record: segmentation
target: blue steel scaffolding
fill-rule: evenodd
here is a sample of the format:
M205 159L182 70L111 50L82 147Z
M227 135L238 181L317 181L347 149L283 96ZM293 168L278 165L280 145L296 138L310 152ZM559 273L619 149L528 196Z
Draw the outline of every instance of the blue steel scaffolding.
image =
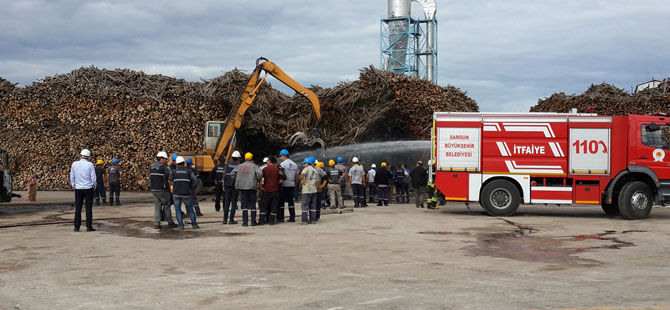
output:
M411 17L394 17L390 18L381 19L380 26L380 67L385 70L430 80L432 83L437 84L437 19L415 19ZM432 27L432 36L427 34ZM431 74L433 78L428 78Z

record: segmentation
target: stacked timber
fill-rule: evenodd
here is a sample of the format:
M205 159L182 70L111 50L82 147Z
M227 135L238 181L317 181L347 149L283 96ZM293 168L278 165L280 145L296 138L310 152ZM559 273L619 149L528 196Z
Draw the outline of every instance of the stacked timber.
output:
M241 95L249 78L247 74L236 69L210 80L191 82L161 75L152 75L126 69L109 70L92 67L84 67L68 73L45 78L25 87L18 87L0 78L0 145L8 151L15 175L17 189L24 189L31 175L37 175L40 190L60 190L69 188L69 172L71 163L76 160L81 149L90 148L93 161L101 159L107 163L117 157L124 172L123 186L125 190L148 190L148 167L157 152L198 151L202 144L205 121L224 120ZM287 147L288 138L297 131L307 132L317 124L315 131L329 146L374 140L397 139L426 139L430 137L431 116L433 111L478 111L477 104L454 86L440 87L423 80L394 74L369 67L362 70L358 81L341 83L333 88L311 87L321 101L322 120L316 121L310 102L300 95L287 96L267 83L260 87L257 97L245 116L242 127L238 133L238 144L241 149L253 152L258 157L277 153L280 148Z
M545 99L538 100L538 104L530 109L531 112L560 112L565 113L570 111L570 109L575 108L580 112L587 111L590 107L595 112L602 115L648 114L654 112L661 112L670 113L670 79L666 79L656 88L647 89L633 94L628 93L623 90L609 84L605 83L590 86L587 91L579 95L567 95L563 93L556 93Z

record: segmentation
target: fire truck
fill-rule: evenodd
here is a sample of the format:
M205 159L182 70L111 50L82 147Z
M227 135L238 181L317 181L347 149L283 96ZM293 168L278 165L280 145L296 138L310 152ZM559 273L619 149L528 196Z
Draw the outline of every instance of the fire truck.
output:
M670 157L665 154L670 148L670 117L661 114L647 115L605 116L587 113L578 113L574 110L569 113L481 113L439 112L433 114L432 155L435 172L434 185L448 201L478 202L492 216L509 216L515 213L521 204L571 205L600 205L606 214L620 214L627 219L643 219L648 216L654 203L661 204L670 197Z

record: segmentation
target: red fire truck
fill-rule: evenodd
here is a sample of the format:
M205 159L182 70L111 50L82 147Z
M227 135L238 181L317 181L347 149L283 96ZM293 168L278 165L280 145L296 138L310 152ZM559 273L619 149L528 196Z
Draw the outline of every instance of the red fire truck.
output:
M642 219L647 217L654 203L662 204L670 195L670 156L666 159L666 151L670 149L670 117L658 114L653 115L603 116L594 114L562 113L471 113L450 112L433 114L432 151L435 168L435 186L448 201L479 202L490 215L507 216L514 214L521 204L571 204L600 205L607 214L620 214L627 219Z

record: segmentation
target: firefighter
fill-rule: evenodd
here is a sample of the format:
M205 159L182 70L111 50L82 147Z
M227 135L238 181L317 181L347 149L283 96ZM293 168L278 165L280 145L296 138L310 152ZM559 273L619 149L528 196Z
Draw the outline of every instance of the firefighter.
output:
M203 216L203 215L199 206L199 200L197 196L197 189L193 191L192 196L192 201L193 207L197 216ZM200 178L196 168L193 166L193 162L192 158L188 157L190 158L186 158L186 164L188 168L192 170L192 171L196 176L196 178Z
M235 188L235 179L232 173L237 167L240 163L241 155L239 151L234 151L232 154L232 162L225 164L225 174L223 184L224 197L223 212L223 219L222 224L237 224L237 221L234 220L235 213L237 208L238 194L237 190ZM228 218L229 213L230 217Z
M112 166L109 167L108 171L108 175L109 189L110 195L109 206L114 205L114 195L116 195L116 206L122 205L120 203L120 194L121 184L120 186L122 175L122 171L118 164L119 164L119 159L115 158L112 161Z
M102 197L102 203L106 205L106 191L107 175L103 160L97 160L95 167L96 176L96 180L95 197L94 196L96 205L100 206L100 200Z
M170 184L173 188L173 192L175 212L180 230L184 230L184 224L181 212L181 204L184 203L188 214L190 218L192 227L195 229L199 228L196 221L196 216L193 209L191 197L193 192L196 190L198 180L193 171L185 166L185 159L179 155L176 160L177 169L171 172L169 180Z
M249 226L249 220L248 216L250 210L251 216L251 226L257 226L256 216L257 214L256 207L258 183L262 178L262 174L259 168L253 161L253 153L247 152L244 157L245 159L245 163L239 165L232 171L232 175L235 179L235 189L237 190L240 197L241 203L243 222L242 226Z

